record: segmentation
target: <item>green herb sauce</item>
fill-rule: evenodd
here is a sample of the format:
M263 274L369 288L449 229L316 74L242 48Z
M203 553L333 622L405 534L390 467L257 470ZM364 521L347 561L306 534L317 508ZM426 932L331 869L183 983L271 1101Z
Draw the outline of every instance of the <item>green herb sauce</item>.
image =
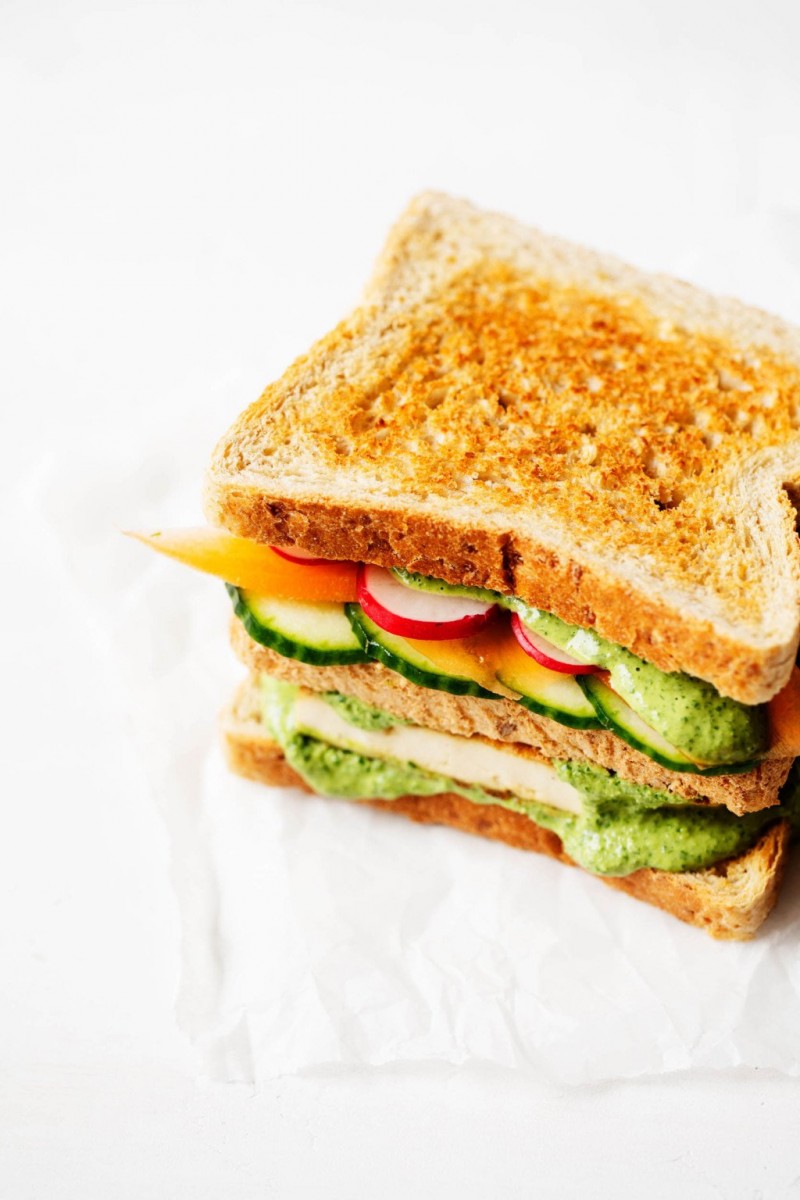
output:
M541 804L511 796L499 796L420 768L411 763L368 757L296 731L292 717L296 688L263 676L262 683L264 721L292 767L319 793L353 799L394 799L406 795L433 795L452 791L475 803L498 805L525 815L562 838L566 852L584 868L596 874L625 875L645 866L674 871L698 869L739 854L752 845L764 827L780 817L791 819L800 830L800 772L793 772L785 789L782 805L739 818L722 807L688 805L668 793L628 782L601 768L589 764L568 762L554 764L561 778L577 788L583 799L583 813L576 815Z
M321 698L338 712L341 717L357 727L368 731L383 730L394 726L411 724L411 722L393 715L383 710L365 703L355 698L331 691L320 694Z
M623 648L599 636L595 631L571 625L552 615L495 592L456 586L398 569L395 573L409 586L436 593L470 596L515 610L525 624L551 642L582 662L595 665L610 673L610 686L647 724L692 759L709 766L741 763L759 757L768 747L768 724L766 706L748 706L720 695L711 684L682 673L668 673L660 670Z

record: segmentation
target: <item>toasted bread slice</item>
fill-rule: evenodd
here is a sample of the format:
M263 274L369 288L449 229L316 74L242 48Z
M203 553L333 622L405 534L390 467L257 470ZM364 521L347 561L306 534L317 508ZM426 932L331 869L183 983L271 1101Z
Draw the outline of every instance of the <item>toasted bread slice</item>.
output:
M512 594L620 643L664 670L685 670L749 705L766 701L788 681L800 637L800 554L792 499L800 482L800 330L766 314L669 278L650 275L442 195L428 194L415 200L393 230L361 307L302 357L244 413L216 448L206 487L209 520L256 540L301 546L323 556L402 566L452 582L484 586Z
M538 751L543 762L562 757L596 763L631 781L674 793L694 803L721 804L739 815L776 805L794 759L767 760L748 773L705 777L668 770L608 731L572 729L532 712L512 700L491 700L454 695L421 687L376 662L347 666L318 667L286 658L253 641L237 618L231 620L231 643L238 658L254 673L264 672L276 678L317 691L339 691L424 726L465 737L475 734L500 741L523 743Z
M644 869L623 877L600 877L604 883L657 906L721 939L746 939L752 937L771 911L777 898L789 850L789 824L782 820L767 829L748 853L703 870L678 873ZM501 841L515 847L540 852L569 865L577 865L565 854L560 839L526 817L499 807L475 804L457 795L450 793L427 797L406 796L394 801L375 800L362 802L387 811L404 815L420 823L442 824ZM248 778L279 787L295 786L310 792L308 786L286 761L279 747L268 735L261 721L258 687L252 679L244 682L221 717L225 753L231 769Z

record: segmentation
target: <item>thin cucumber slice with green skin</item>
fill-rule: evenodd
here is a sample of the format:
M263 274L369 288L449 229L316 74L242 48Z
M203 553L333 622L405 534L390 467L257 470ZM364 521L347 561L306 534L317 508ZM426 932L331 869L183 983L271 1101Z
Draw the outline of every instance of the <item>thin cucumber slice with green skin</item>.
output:
M594 706L571 675L560 674L543 667L531 657L524 661L520 654L509 665L498 668L497 677L505 686L518 694L517 701L529 710L573 728L596 729L603 727Z
M710 767L702 767L690 760L660 734L644 722L632 708L597 676L587 675L580 677L579 685L593 705L602 724L635 749L640 751L666 768L681 772L707 776L734 774L750 771L758 764L754 761Z
M235 611L251 638L285 657L315 665L345 665L368 662L368 658L353 630L342 603L320 602L304 602L280 600L226 584Z
M497 700L497 694L487 690L470 678L443 674L435 670L431 662L404 638L385 631L369 619L358 604L347 604L345 609L354 633L368 656L421 686L458 695L469 695Z

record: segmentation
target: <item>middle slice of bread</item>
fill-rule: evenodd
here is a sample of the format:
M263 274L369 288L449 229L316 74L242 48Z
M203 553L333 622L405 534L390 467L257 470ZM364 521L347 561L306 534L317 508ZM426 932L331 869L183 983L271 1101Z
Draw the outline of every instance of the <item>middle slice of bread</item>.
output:
M575 730L532 712L513 700L460 696L420 686L378 663L320 667L286 658L254 641L236 618L231 619L231 641L238 658L253 672L263 672L279 680L317 691L337 691L428 728L465 737L476 735L503 742L521 743L533 749L543 763L556 759L595 763L635 783L670 792L691 802L724 805L738 816L778 804L780 792L794 759L769 759L747 773L707 776L678 772L665 768L608 730Z

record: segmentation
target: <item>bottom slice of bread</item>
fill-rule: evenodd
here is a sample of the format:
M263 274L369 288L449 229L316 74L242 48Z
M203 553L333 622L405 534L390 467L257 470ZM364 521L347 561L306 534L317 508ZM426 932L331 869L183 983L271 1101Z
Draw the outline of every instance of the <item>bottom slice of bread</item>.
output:
M775 906L788 855L790 831L788 822L781 821L768 828L748 852L701 870L678 873L644 868L624 877L596 876L607 885L663 909L683 921L701 927L717 939L750 939ZM448 793L431 796L406 796L390 801L377 799L358 802L406 817L420 823L445 825L503 842L513 847L542 853L574 867L576 863L565 853L560 838L525 816L497 806L477 804L459 795ZM223 744L230 769L247 778L273 786L295 787L312 792L301 776L293 770L262 724L257 686L246 680L222 715Z

